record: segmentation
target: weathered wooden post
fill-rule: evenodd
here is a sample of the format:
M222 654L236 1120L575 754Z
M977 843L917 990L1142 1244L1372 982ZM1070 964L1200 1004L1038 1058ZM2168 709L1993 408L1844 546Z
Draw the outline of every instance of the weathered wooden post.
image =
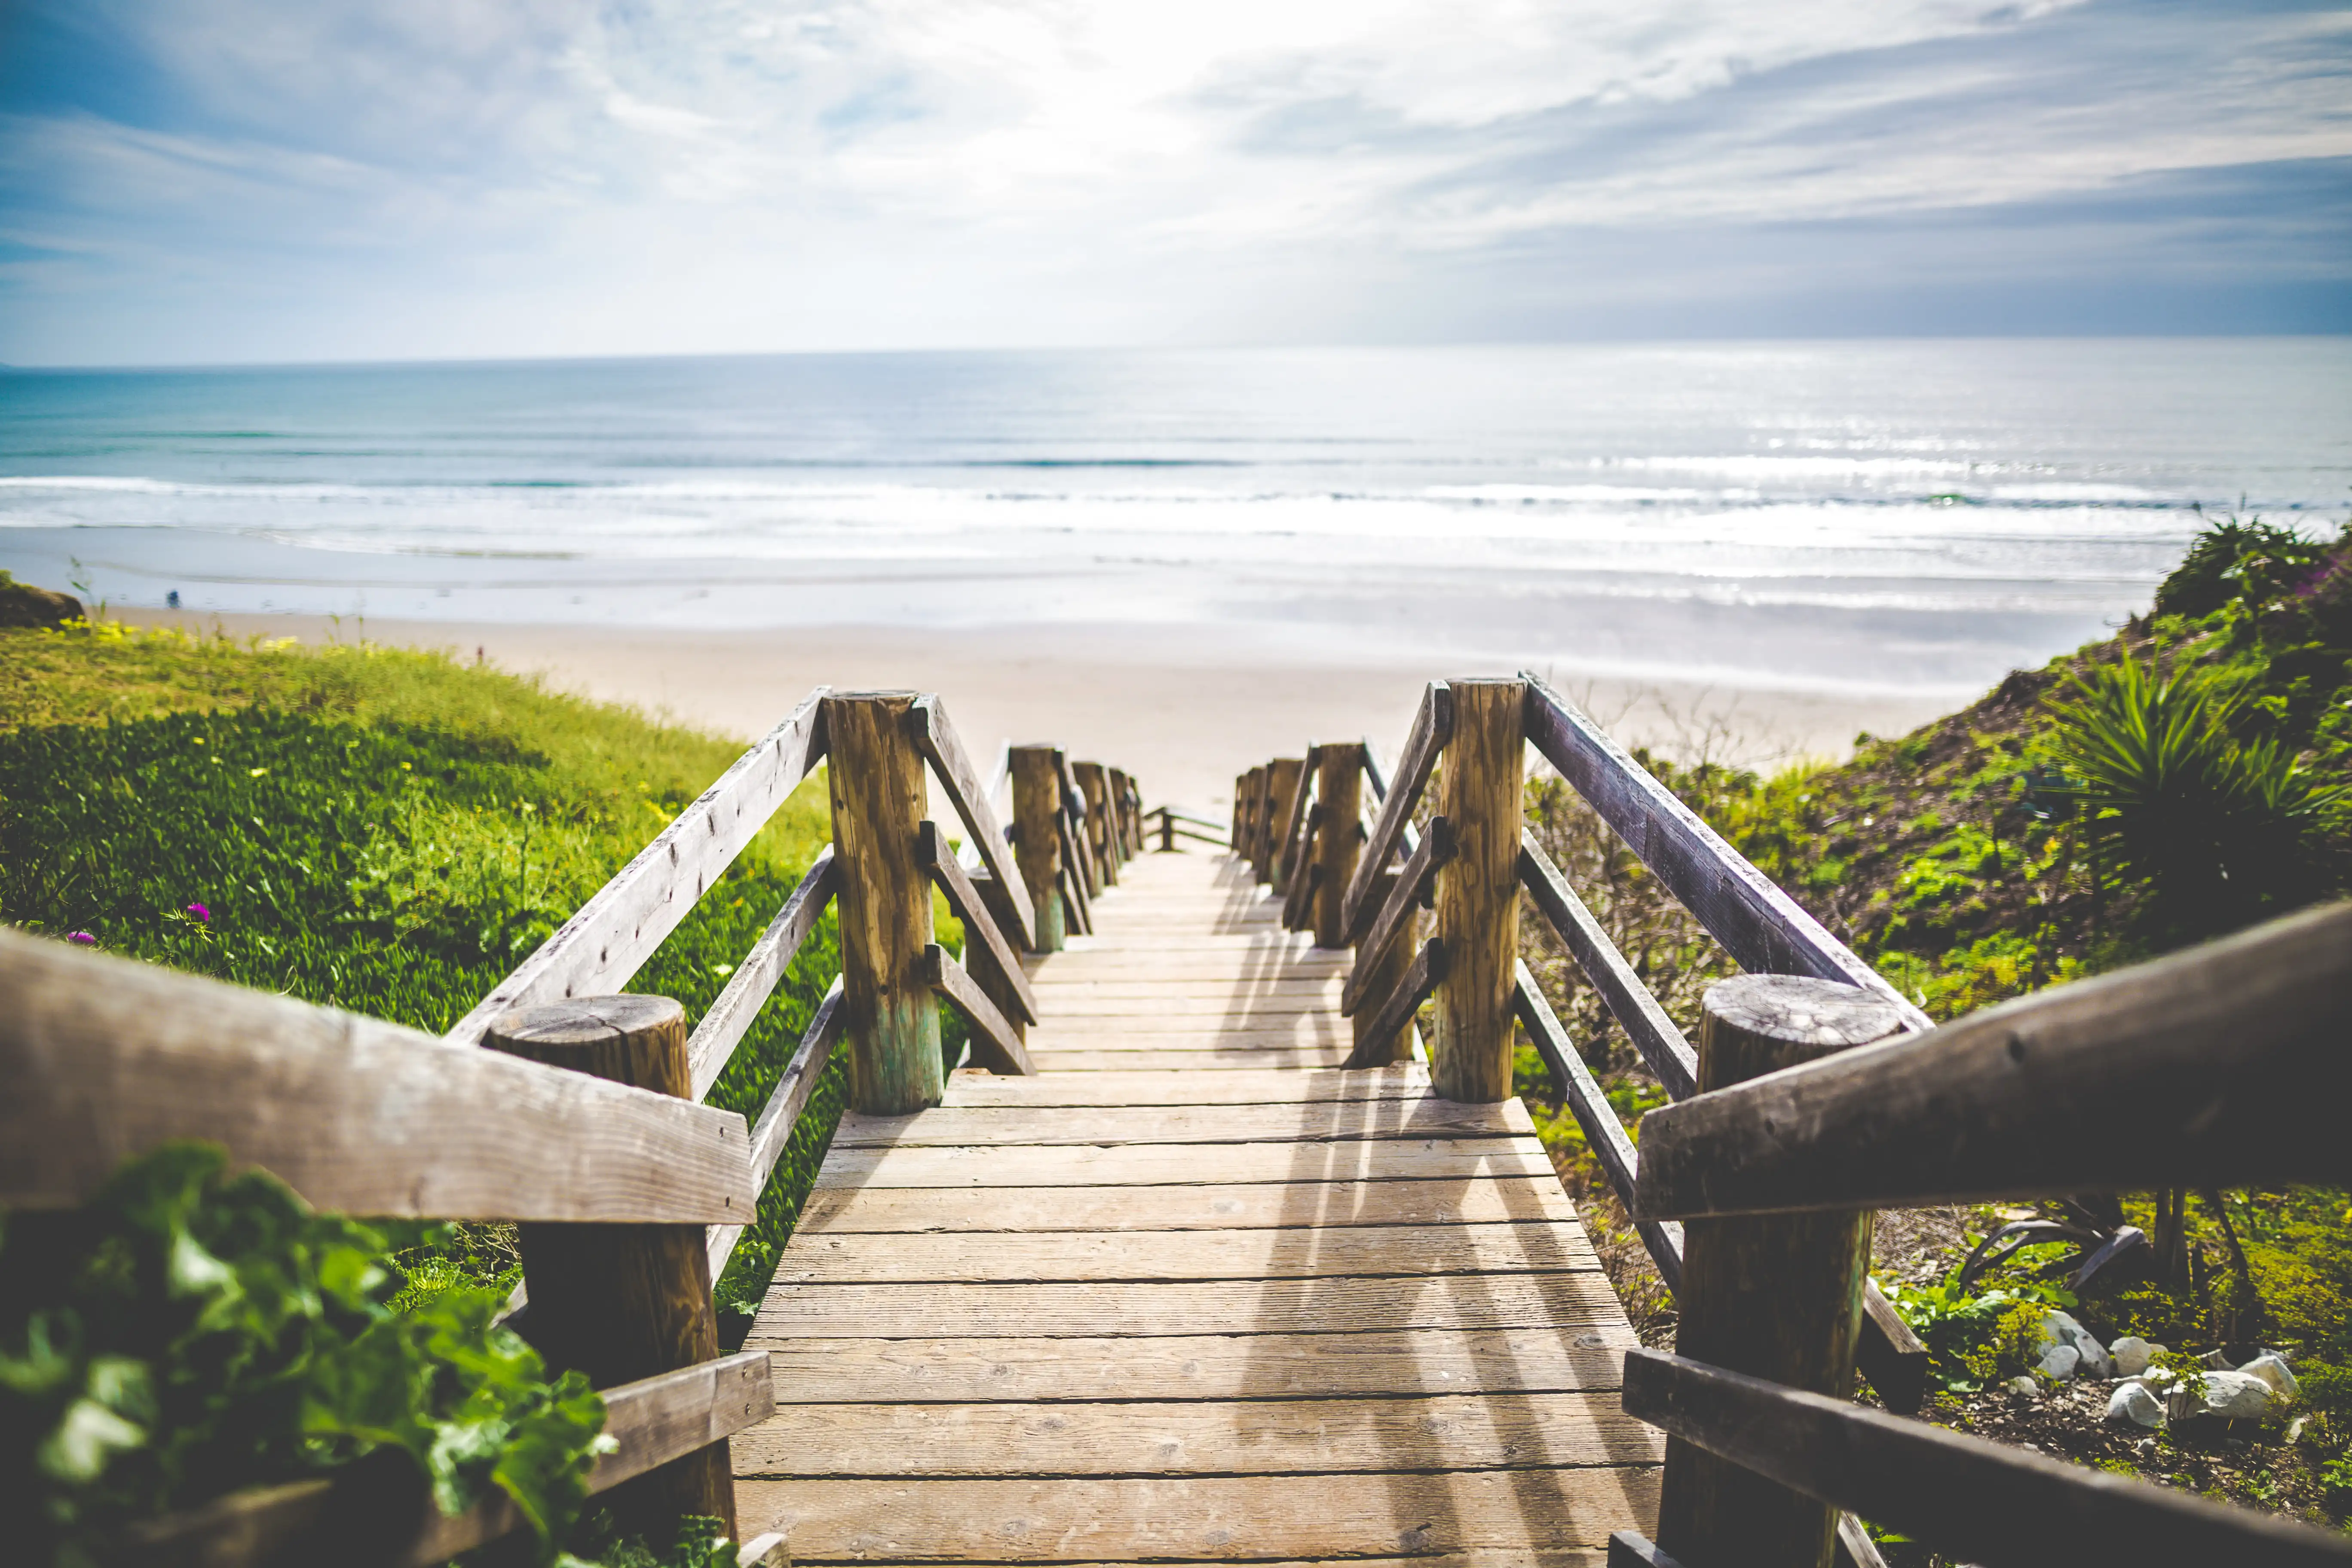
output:
M1687 1220L1675 1349L1678 1354L1807 1392L1843 1398L1852 1389L1868 1262L1871 1215L1851 1210ZM1888 1037L1903 1026L1892 1002L1858 987L1796 975L1748 974L1718 983L1706 993L1698 1048L1698 1088L1705 1093ZM1760 1568L1826 1568L1832 1561L1837 1510L1671 1436L1664 1463L1658 1546L1690 1563L1736 1561Z
M581 1370L602 1389L718 1358L719 1352L705 1232L699 1224L538 1224L519 1226L519 1242L530 1300L528 1337L553 1370ZM678 1098L691 1096L684 1011L676 1000L651 994L573 999L509 1012L497 1019L484 1038L488 1047L526 1058ZM624 1483L604 1495L625 1532L665 1538L680 1514L716 1516L735 1537L736 1521L729 1446L722 1440Z
M1390 1037L1367 1046L1379 1013L1381 1000L1391 994L1403 981L1419 949L1422 912L1416 908L1407 912L1401 929L1382 953L1368 953L1363 943L1357 943L1356 966L1363 975L1364 993L1368 1000L1351 1015L1353 1047L1358 1054L1349 1059L1361 1065L1373 1066L1410 1061L1412 1022L1408 1016ZM1371 902L1381 906L1392 893L1401 874L1392 869L1383 873L1373 887Z
M864 1114L903 1115L940 1103L944 1087L938 1007L932 988L922 978L923 953L933 939L931 889L916 850L926 799L923 758L908 733L907 718L917 695L909 691L829 695L824 702L833 839L841 880L836 902L842 955L845 1034L849 1044L848 1102Z
M1123 862L1133 858L1136 851L1136 841L1129 812L1130 782L1123 770L1116 767L1107 767L1106 772L1109 807L1109 818L1119 858Z
M1275 894L1284 893L1287 886L1287 868L1284 862L1287 846L1285 837L1290 826L1297 796L1304 784L1306 763L1304 758L1277 758L1269 766L1268 818L1258 879L1268 883Z
M1032 893L1038 952L1061 952L1066 941L1066 915L1059 888L1062 866L1056 819L1059 786L1054 747L1038 743L1013 748L1010 754L1013 808L1013 845L1016 865Z
M1115 834L1110 816L1110 802L1105 767L1098 763L1080 762L1071 765L1086 805L1086 826L1090 845L1098 862L1103 886L1117 887L1120 858L1117 851Z
M1259 858L1257 845L1262 816L1266 768L1262 765L1250 769L1244 778L1240 837L1234 841L1236 854L1255 868Z
M1522 829L1526 684L1517 679L1450 680L1454 707L1453 731L1444 752L1439 810L1454 826L1454 856L1436 879L1435 938L1444 945L1444 976L1435 988L1435 1037L1432 1042L1432 1085L1438 1095L1460 1101L1492 1103L1511 1097L1515 1019L1512 994L1517 954L1518 858Z
M1175 852L1175 817L1172 808L1164 806L1160 810L1160 852L1171 853Z
M1315 843L1319 879L1313 891L1313 924L1316 946L1328 948L1345 947L1344 895L1356 871L1361 847L1362 743L1326 743L1319 750L1317 797L1324 826Z

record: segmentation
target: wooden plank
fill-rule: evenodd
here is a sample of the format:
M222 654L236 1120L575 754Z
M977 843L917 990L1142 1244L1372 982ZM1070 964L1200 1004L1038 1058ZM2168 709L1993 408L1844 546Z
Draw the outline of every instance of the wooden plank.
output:
M1015 939L1024 952L1036 946L1033 900L980 779L940 696L927 693L917 700L908 717L914 740L948 795L984 865L1005 895L994 913L1012 927L1003 934Z
M363 1215L436 1218L706 1223L747 1215L756 1196L740 1116L438 1039L415 1030L16 933L0 933L0 1205L26 1208L68 1207L87 1200L129 1159L172 1139L198 1138L223 1144L234 1166L268 1169L316 1207Z
M1573 1334L1550 1328L1475 1331L1420 1331L1224 1336L942 1338L861 1341L776 1339L749 1342L771 1352L779 1404L821 1403L1141 1400L1260 1400L1476 1393L1616 1392L1623 1353L1637 1342L1622 1321Z
M742 1477L893 1476L924 1479L1050 1475L1288 1476L1381 1470L1451 1472L1656 1463L1656 1435L1607 1401L1570 1394L1264 1401L1242 1404L835 1404L789 1406L734 1444L736 1472Z
M751 1161L757 1189L763 1192L798 1121L830 1060L844 1026L843 984L837 976L828 990L751 1131ZM730 1224L710 1226L706 1237L711 1280L719 1281L745 1226Z
M1594 1154L1622 1201L1630 1201L1638 1171L1638 1153L1618 1118L1523 961L1518 965L1515 998L1521 1021L1544 1058ZM1671 1221L1636 1220L1643 1243L1670 1291L1678 1288L1682 1273L1683 1227Z
M940 945L933 942L925 948L919 969L920 978L956 1008L971 1027L970 1043L975 1064L994 1072L1026 1075L1038 1071L1022 1040L992 1001Z
M1297 1071L1228 1072L1206 1079L1175 1071L1099 1073L1068 1080L1043 1075L1034 1079L1013 1080L962 1071L950 1077L946 1106L955 1108L984 1107L1244 1105L1416 1099L1426 1092L1426 1071L1409 1065L1362 1072Z
M1672 1099L1686 1099L1696 1092L1696 1056L1685 1037L1636 975L1623 955L1530 834L1523 832L1519 866L1521 882L1601 999Z
M947 1233L899 1234L886 1245L870 1239L874 1233L832 1232L793 1238L775 1274L776 1285L882 1284L930 1281L1048 1283L1053 1281L1277 1279L1591 1271L1601 1265L1579 1228L1540 1222L1412 1226L1285 1227L1246 1231Z
M736 968L724 989L698 1022L688 1044L693 1100L701 1100L726 1068L734 1050L778 984L835 893L837 878L833 849L829 844L823 848L777 914Z
M1203 994L1194 992L1157 998L1087 995L1083 994L1056 998L1050 1022L1061 1028L1087 1026L1092 1020L1221 1019L1236 1023L1328 1016L1333 1012L1324 996L1310 994Z
M2352 1142L2341 1137L2339 1109L2352 1091L2352 1054L2344 1051L2345 1020L2352 1016L2352 903L2290 917L2171 957L2014 1001L1920 1036L1886 1041L1648 1114L1635 1212L1654 1218L1806 1208L1903 1207L2064 1192L2342 1182L2352 1175ZM2293 1094L2252 1094L2253 1084L2294 1085Z
M1130 1334L1354 1332L1370 1330L1553 1328L1573 1333L1591 1331L1623 1315L1604 1275L1590 1273L1433 1276L1424 1279L1323 1279L1233 1282L943 1283L778 1286L767 1296L757 1321L761 1335L841 1339L1096 1334L1109 1323Z
M1906 999L1641 766L1584 713L1533 674L1521 674L1528 688L1525 721L1528 737L1579 794L1742 966L1751 972L1803 974L1863 986L1895 1002L1910 1028L1925 1030L1930 1022L1918 1007Z
M1302 1048L1341 1044L1349 1038L1345 1022L1328 1013L1308 1013L1288 1016L1262 1016L1239 1024L1211 1017L1160 1019L1099 1018L1048 1023L1033 1033L1031 1049L1155 1048Z
M2091 1562L2299 1564L2352 1563L2352 1543L2341 1535L1999 1444L1655 1352L1636 1350L1626 1356L1623 1404L1627 1412L1777 1483L1900 1531L1951 1559L2065 1568Z
M979 894L934 822L927 820L920 824L918 857L926 863L964 930L968 942L978 941L994 959L1006 984L1022 1009L1021 1022L1034 1024L1039 1020L1039 1002L1017 954L982 902Z
M1161 1001L1195 996L1224 990L1239 990L1250 1000L1287 1000L1328 1005L1337 1003L1348 974L1343 965L1327 964L1304 973L1285 973L1270 965L1255 973L1231 963L1211 970L1198 966L1192 973L1152 973L1137 967L1128 972L1062 966L1051 975L1034 979L1034 993L1060 1005L1077 1005L1091 1001Z
M1258 1069L1271 1068L1327 1068L1343 1067L1351 1047L1341 1046L1297 1049L1257 1048L1238 1050L1194 1049L1129 1050L1031 1050L1041 1074L1063 1072L1119 1071L1148 1068L1170 1068L1186 1070Z
M900 1563L944 1561L1071 1562L1080 1558L1213 1560L1355 1557L1374 1554L1588 1550L1596 1567L1609 1531L1649 1519L1655 1503L1655 1470L1643 1467L1435 1475L1339 1475L1296 1479L1208 1478L961 1480L919 1483L898 1479L746 1480L741 1485L743 1516L769 1519L790 1537L795 1563L877 1560Z
M1274 1143L1221 1145L1212 1160L1197 1146L1176 1144L1024 1148L915 1148L836 1151L827 1155L816 1184L924 1187L1129 1185L1454 1177L1550 1173L1549 1161L1533 1137L1471 1139L1383 1139L1299 1144Z
M820 712L827 689L820 687L736 763L443 1037L452 1044L477 1046L495 1017L515 1007L572 996L619 993L824 753Z
M1442 938L1431 937L1361 1032L1361 1042L1349 1058L1349 1067L1367 1067L1377 1065L1372 1059L1358 1059L1363 1051L1391 1039L1402 1031L1422 1005L1443 981L1446 971L1447 952Z
M1358 945L1356 967L1342 990L1339 1010L1351 1017L1368 998L1364 994L1371 977L1380 973L1379 962L1403 932L1415 910L1426 902L1437 871L1453 858L1455 844L1450 823L1442 816L1432 818L1429 830L1389 886L1388 892L1361 933L1348 933Z
M809 1195L794 1237L857 1233L1156 1230L1234 1230L1297 1226L1424 1226L1536 1221L1574 1226L1577 1212L1554 1176L1548 1173L1467 1182L1449 1179L1267 1183L1223 1185L943 1189L819 1187Z
M1205 1106L1065 1107L971 1107L945 1105L912 1116L876 1117L845 1112L830 1143L835 1150L950 1146L1015 1146L1154 1144L1214 1144L1369 1139L1533 1135L1535 1129L1518 1100L1483 1105L1445 1100L1426 1093L1417 1098Z
M1451 734L1453 716L1452 694L1445 682L1433 682L1427 688L1401 754L1393 787L1386 792L1347 892L1343 910L1347 930L1355 931L1374 886L1387 869L1438 758Z

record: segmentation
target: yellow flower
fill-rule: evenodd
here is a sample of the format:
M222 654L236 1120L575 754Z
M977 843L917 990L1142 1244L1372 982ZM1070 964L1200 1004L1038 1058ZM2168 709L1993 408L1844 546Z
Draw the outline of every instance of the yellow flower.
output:
M257 778L266 775L269 770L265 766L258 766L249 769L249 776Z

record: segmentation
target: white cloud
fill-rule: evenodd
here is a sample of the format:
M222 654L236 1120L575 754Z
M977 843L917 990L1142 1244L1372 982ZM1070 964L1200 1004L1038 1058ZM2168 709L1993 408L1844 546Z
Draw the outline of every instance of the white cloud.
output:
M284 293L310 291L320 311L409 292L490 335L484 353L697 322L692 346L786 346L992 321L1004 336L1050 342L1100 330L1150 337L1254 320L1321 275L1371 278L1414 257L1538 243L1557 233L1713 224L1827 222L2095 194L2158 172L2352 154L2352 14L2121 11L2074 0L1992 7L1959 0L186 0L171 6L91 0L173 91L173 107L138 123L54 108L0 121L1 218L116 258L127 278L168 247L189 289L278 249ZM26 311L0 299L0 358ZM729 341L725 321L764 323L765 342Z

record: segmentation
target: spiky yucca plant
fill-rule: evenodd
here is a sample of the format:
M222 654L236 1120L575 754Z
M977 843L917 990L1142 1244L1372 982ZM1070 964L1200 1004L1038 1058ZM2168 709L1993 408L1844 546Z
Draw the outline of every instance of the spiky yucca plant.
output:
M2144 664L2126 651L2116 663L2076 675L2051 703L2055 752L2079 806L2088 847L2106 876L2145 888L2158 919L2184 934L2210 934L2249 921L2269 909L2315 896L2321 889L2319 860L2304 851L2310 838L2345 802L2345 789L2326 784L2272 738L2239 739L2231 732L2244 712L2242 700L2207 675Z

